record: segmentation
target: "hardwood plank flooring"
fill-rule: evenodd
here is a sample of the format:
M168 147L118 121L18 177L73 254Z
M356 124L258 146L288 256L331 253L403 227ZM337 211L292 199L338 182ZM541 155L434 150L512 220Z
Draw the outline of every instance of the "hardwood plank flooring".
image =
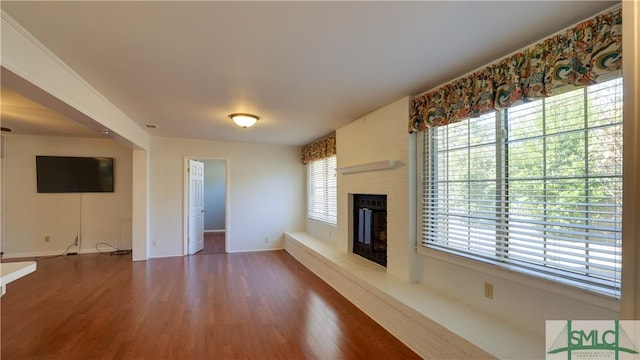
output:
M39 261L37 271L8 285L6 294L0 298L1 314L1 359L376 359L418 359L417 355L284 251L208 255L153 259L143 262L131 262L130 256L91 254L61 257Z
M205 254L214 254L225 253L225 232L204 232L204 246L202 250L196 254L202 255Z

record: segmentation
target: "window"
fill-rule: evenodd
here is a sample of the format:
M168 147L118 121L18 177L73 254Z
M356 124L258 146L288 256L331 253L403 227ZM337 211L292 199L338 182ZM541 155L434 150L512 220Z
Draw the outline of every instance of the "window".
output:
M337 190L336 167L336 155L323 159L310 162L307 165L308 189L308 218L323 221L332 224L337 224Z
M421 234L422 246L489 263L509 269L586 289L616 298L620 298L621 256L622 169L622 78L609 81L531 102L450 125L434 127L423 133L423 164Z

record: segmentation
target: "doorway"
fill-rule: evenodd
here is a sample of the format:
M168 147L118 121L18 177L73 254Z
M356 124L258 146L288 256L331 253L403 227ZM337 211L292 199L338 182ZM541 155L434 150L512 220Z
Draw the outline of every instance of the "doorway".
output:
M229 182L228 159L195 157L185 157L185 169L190 167L190 162L195 160L202 164L203 170L203 189L201 194L197 194L201 199L194 199L193 180L189 170L185 171L184 194L185 209L184 230L184 254L214 254L227 252L229 247L228 214L229 205L228 186ZM191 213L200 200L202 204L202 225L194 221ZM202 247L194 252L192 247L193 239L198 237L203 239ZM199 225L198 234L194 233L194 225Z

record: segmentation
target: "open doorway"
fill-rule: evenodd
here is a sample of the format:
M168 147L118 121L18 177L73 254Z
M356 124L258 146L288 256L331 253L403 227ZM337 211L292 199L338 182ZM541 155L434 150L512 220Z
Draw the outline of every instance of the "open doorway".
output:
M206 254L225 253L228 248L228 215L228 161L224 159L193 157L184 159L188 169L195 159L203 166L203 182L201 199L194 199L193 183L190 172L185 173L185 187L184 191L185 201L185 223L184 254ZM202 222L193 221L192 209L197 207L200 201L202 205ZM193 252L192 239L202 238L202 246Z

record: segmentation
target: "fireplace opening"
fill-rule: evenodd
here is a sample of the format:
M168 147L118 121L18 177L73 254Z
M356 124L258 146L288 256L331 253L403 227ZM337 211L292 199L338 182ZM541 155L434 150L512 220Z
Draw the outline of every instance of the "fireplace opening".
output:
M353 253L386 267L387 261L387 195L354 194L353 197L354 208L353 219L354 236L353 247Z

